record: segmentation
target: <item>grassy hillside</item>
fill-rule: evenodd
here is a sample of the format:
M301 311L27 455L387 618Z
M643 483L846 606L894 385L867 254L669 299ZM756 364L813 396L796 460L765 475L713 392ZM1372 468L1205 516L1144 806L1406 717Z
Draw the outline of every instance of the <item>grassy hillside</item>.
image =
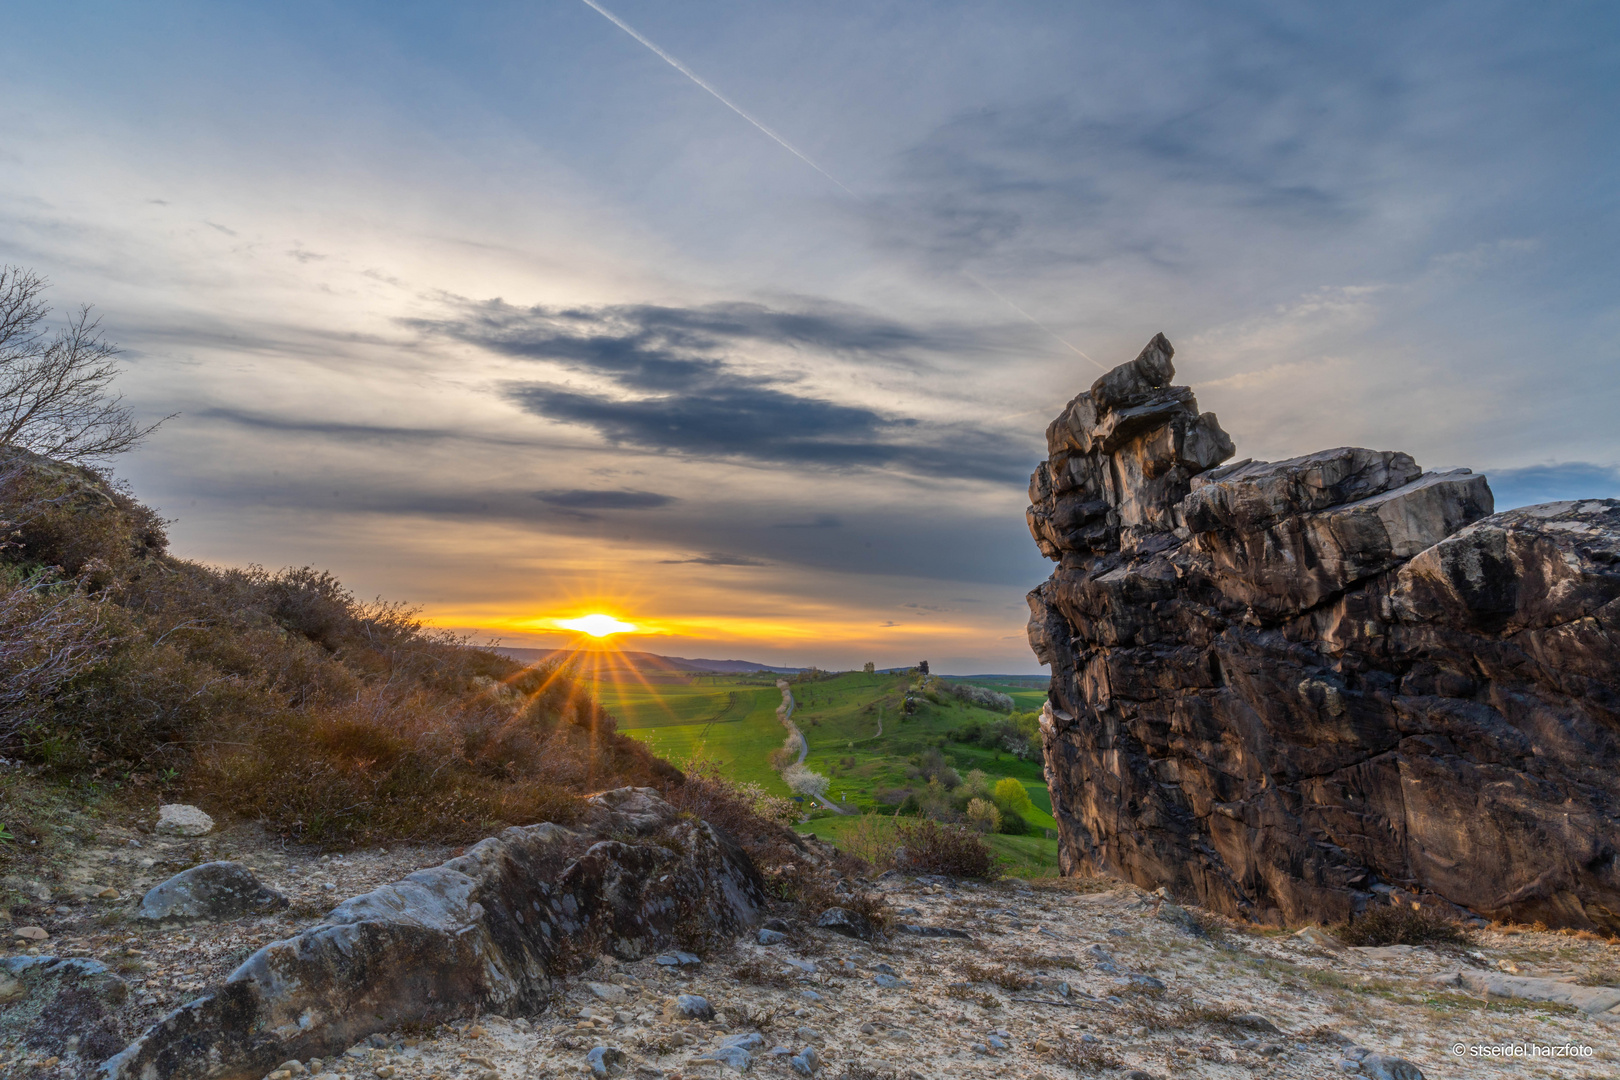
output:
M159 801L196 801L211 813L250 818L290 840L335 847L396 838L475 839L508 824L570 819L588 792L624 783L678 785L680 776L639 742L616 734L609 716L568 672L530 668L423 627L404 606L360 601L328 574L310 569L214 568L169 555L163 522L99 472L0 447L0 756L23 766L0 771L0 875L50 847L56 806L126 807L146 814Z
M713 762L728 779L760 785L772 794L786 796L790 792L767 762L768 753L781 746L787 733L775 715L782 695L775 685L756 676L702 676L689 682L648 686L607 683L592 684L599 703L617 720L620 731L643 742L654 754L680 765L698 761Z
M914 694L914 712L904 712L911 675L851 673L790 683L797 705L794 717L810 745L806 765L831 779L827 798L853 812L893 815L908 796L926 791L926 756L933 752L962 775L981 769L991 783L1013 776L1028 792L1034 810L1023 816L1033 832L1020 836L991 834L987 839L1009 873L1055 874L1056 842L1045 833L1056 828L1039 761L1018 758L1009 750L963 742L962 732L1006 722L1007 717L944 694ZM786 732L776 717L779 689L757 676L705 676L677 684L602 683L595 686L599 702L618 720L618 728L677 765L694 760L712 760L732 779L759 784L774 795L789 792L766 758L783 743ZM817 809L801 829L835 841L855 820ZM1038 707L1045 694L1022 681L1004 684L980 683Z

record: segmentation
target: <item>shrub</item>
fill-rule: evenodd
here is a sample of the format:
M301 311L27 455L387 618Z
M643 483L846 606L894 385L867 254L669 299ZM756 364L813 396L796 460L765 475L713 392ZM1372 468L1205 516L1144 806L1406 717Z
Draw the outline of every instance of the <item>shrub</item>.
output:
M708 822L743 847L763 871L801 863L804 841L789 826L800 818L800 809L789 799L772 795L756 784L734 781L723 776L717 763L707 761L687 763L684 775L659 784L666 799L678 809L691 813Z
M838 849L861 860L874 870L887 870L895 865L895 853L898 843L894 819L873 814L864 814L841 831L837 843Z
M962 783L961 777L949 763L939 747L929 747L916 757L915 762L920 775L930 781L938 781L945 789L953 789Z
M962 786L958 791L958 795L970 800L976 798L994 802L993 789L989 783L987 774L982 770L973 768L964 779Z
M15 743L52 710L52 703L62 687L91 668L109 644L98 606L75 587L56 584L48 573L21 579L0 569L0 749Z
M926 818L897 821L898 838L904 849L903 863L908 869L963 877L986 878L994 876L994 862L991 852L977 833L960 826L945 824Z
M994 802L1002 811L1018 815L1022 817L1033 813L1034 808L1027 790L1021 782L1013 777L1004 777L995 784L994 791Z
M572 818L584 793L622 784L678 785L681 774L623 735L569 669L531 668L424 627L404 605L359 601L329 573L310 569L215 569L166 555L160 520L94 471L5 450L0 460L0 598L0 675L11 698L0 701L0 753L43 767L48 776L160 783L166 794L257 819L283 836L334 846L390 837L478 838L503 825Z
M1472 939L1468 928L1428 908L1415 910L1404 904L1392 904L1370 908L1348 923L1333 928L1334 934L1351 946L1424 945L1469 945Z
M1028 822L1018 813L1008 810L1001 810L1000 815L1000 820L996 831L1006 835L1026 835L1032 831Z
M966 816L969 824L981 833L1001 831L1002 826L1002 814L994 804L981 798L973 798L966 807Z

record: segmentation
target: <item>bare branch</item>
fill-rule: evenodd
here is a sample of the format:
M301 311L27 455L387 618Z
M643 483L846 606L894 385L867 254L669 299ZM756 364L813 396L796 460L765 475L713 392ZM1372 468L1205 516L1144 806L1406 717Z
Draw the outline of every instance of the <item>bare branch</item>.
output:
M49 339L39 327L50 310L38 297L49 284L35 272L9 266L0 268L0 445L18 446L54 459L82 463L105 459L136 447L170 416L144 427L137 425L121 396L111 393L111 384L118 374L117 346L106 340L86 305Z

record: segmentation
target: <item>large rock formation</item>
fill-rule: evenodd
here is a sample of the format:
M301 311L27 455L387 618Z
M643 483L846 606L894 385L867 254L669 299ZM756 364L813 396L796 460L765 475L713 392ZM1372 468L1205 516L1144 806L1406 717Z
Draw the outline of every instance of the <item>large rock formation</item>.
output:
M1187 388L1172 386L1171 344L1158 335L1135 361L1117 368L1072 401L1047 430L1049 457L1032 476L1028 522L1039 549L1061 565L1029 598L1031 646L1053 675L1042 735L1065 870L1088 864L1232 914L1290 922L1345 920L1374 903L1421 901L1498 918L1620 930L1620 502L1600 499L1495 513L1486 480L1465 470L1425 474L1406 453L1341 447L1282 462L1221 464L1234 445Z
M553 980L602 951L638 960L663 945L734 934L755 921L766 900L762 881L745 851L705 822L679 814L650 789L624 788L594 797L588 819L576 830L549 824L510 828L451 861L342 903L319 925L254 952L220 987L175 1011L101 1067L107 1080L257 1080L282 1061L337 1054L372 1033L485 1012L509 1016L540 1013L551 998Z

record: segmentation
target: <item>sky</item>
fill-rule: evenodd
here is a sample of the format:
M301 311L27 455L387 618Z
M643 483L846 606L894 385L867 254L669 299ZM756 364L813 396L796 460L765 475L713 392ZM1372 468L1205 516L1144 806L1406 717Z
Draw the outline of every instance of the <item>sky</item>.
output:
M1034 672L1022 595L1050 572L1024 530L1025 489L1047 422L1067 400L1162 330L1175 344L1178 373L1251 458L1276 459L1343 444L1409 451L1427 468L1467 466L1489 474L1500 508L1568 497L1620 497L1620 9L1609 3L1179 3L616 0L588 3L61 3L13 6L0 50L0 260L46 274L60 311L90 302L128 363L120 387L140 417L179 414L115 470L168 518L175 553L216 564L329 567L359 594L415 602L432 624L523 647L566 644L554 621L601 610L642 627L625 645L658 653L840 668L931 661L936 672Z

